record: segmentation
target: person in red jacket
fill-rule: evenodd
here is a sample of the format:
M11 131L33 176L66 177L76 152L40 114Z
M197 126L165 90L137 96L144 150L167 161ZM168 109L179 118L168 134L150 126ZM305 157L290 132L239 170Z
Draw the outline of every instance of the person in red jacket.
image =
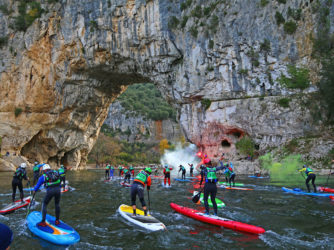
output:
M150 175L152 172L151 168L146 167L145 170L142 170L137 174L131 187L131 203L133 210L133 216L136 216L136 195L138 195L138 196L143 208L145 216L147 216L147 209L146 204L144 198L144 192L145 184L147 184L147 190L150 190L151 183L151 179Z
M164 170L163 168L164 180L164 184L166 187L166 182L168 178L168 183L169 187L171 185L170 180L170 172L172 169L171 167L170 169L166 163Z

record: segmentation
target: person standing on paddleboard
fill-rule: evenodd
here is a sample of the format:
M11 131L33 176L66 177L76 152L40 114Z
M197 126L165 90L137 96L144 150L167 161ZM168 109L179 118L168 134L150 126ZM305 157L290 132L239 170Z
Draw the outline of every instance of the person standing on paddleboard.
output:
M12 185L12 200L13 204L15 202L16 190L18 186L18 188L20 192L20 197L22 204L24 201L23 202L24 195L23 190L22 179L28 180L29 182L29 179L26 174L26 163L21 163L19 167L16 170L13 176Z
M179 169L180 167L179 172L182 171L182 177L180 178L185 179L186 171L185 167L182 165L181 166L180 164Z
M125 177L123 183L129 182L128 183L130 184L131 171L130 173L129 169L125 168L124 168L123 172Z
M61 189L59 172L55 170L51 170L50 166L48 164L44 164L42 168L43 174L39 179L35 187L34 188L33 194L34 196L37 191L43 183L44 184L46 188L46 194L43 201L42 208L42 221L37 225L43 227L47 226L46 222L47 206L51 199L54 197L55 203L55 209L56 219L55 224L58 225L60 224L59 217L60 219L60 205Z
M105 168L105 179L108 180L110 179L110 166L108 163Z
M118 168L119 170L119 178L123 173L123 166L121 165L120 164Z
M143 170L140 171L135 178L133 183L131 187L131 203L133 210L133 216L136 216L136 195L138 195L138 196L143 208L145 216L147 216L147 209L146 204L144 198L144 192L145 184L147 184L147 190L150 190L151 184L151 179L150 175L152 172L151 168L148 167Z
M134 168L131 164L129 168L129 169L132 176L133 178L134 176Z
M208 158L204 159L205 166L204 170L205 181L204 192L204 203L206 211L205 215L209 215L209 208L208 199L209 195L210 195L214 210L214 215L217 215L217 207L216 200L215 200L217 192L217 188L216 184L218 180L216 172L225 168L221 167L216 168L212 166L212 161ZM202 184L202 180L201 178L201 182Z
M233 181L233 187L235 187L235 180L234 180L236 175L235 174L232 167L231 168L231 163L229 167L228 165L225 169L224 173L225 175L228 179L229 186L232 187L231 183L232 184Z
M166 182L168 178L168 183L169 187L171 185L170 180L170 172L172 169L168 167L168 165L166 164L163 170L164 178L164 184L166 187Z
M110 177L113 178L114 172L114 166L112 165L110 165Z
M307 178L306 179L306 183L305 181L307 188L308 192L310 192L310 189L309 184L310 180L312 180L312 184L314 189L315 194L317 192L315 184L316 175L314 174L313 170L305 165L304 165L302 169L299 170L299 172L304 172L304 174L305 174Z
M193 176L193 172L194 168L193 164L189 164L188 162L188 164L190 167L190 176L192 177Z
M65 166L64 165L60 165L60 169L58 170L60 177L61 185L63 189L63 191L65 191L66 179L66 172L68 168Z
M40 176L40 168L45 164L40 164L36 161L34 164L33 169L33 186L35 186L35 185L38 180Z

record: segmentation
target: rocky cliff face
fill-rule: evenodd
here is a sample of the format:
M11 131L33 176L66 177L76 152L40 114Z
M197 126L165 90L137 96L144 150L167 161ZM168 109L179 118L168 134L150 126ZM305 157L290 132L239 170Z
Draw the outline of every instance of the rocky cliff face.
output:
M287 96L297 93L281 86L277 79L287 72L287 66L291 63L311 69L311 79L316 80L317 63L311 59L312 39L316 29L317 13L311 10L317 8L318 1L306 0L292 0L283 5L274 0L262 7L260 1L248 0L206 1L132 0L119 0L51 1L39 1L46 12L31 25L25 32L14 30L14 17L18 15L19 1L0 0L0 5L6 5L12 12L0 11L0 31L9 42L0 48L0 135L2 139L1 152L16 152L30 159L53 163L62 162L77 167L84 166L88 154L108 113L109 104L130 84L141 82L154 82L168 101L178 110L182 130L188 139L214 156L225 150L233 152L235 142L246 133L253 137L260 148L278 145L293 137L302 136L308 131L314 131L318 129L309 118L309 112L296 106L286 109L279 108L275 102L278 96ZM296 33L287 34L282 25L278 26L274 14L279 11L287 20L289 8L294 10L301 9L301 18L296 21ZM207 110L203 104L203 99L211 99L211 105ZM329 13L333 21L334 9L333 4ZM263 101L258 100L260 96L266 96ZM304 93L315 90L309 87Z
M172 120L168 120L156 121L150 120L138 114L134 114L133 112L125 110L117 100L110 106L109 110L108 115L104 123L114 131L121 140L125 140L131 142L143 142L149 144L158 144L162 139L166 139L172 142L177 142L181 140L182 135L179 124Z

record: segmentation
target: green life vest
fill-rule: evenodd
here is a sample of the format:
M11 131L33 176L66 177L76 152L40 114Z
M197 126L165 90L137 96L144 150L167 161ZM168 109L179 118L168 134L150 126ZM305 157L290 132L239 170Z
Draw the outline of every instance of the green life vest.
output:
M143 170L139 172L134 180L134 181L138 180L138 181L143 183L145 184L149 175L144 171Z
M308 177L309 174L313 174L313 170L310 168L306 168L305 173Z
M165 172L168 173L170 172L170 169L169 168L165 168Z
M114 170L114 167L112 166L109 167L111 168L109 169Z
M108 170L110 169L110 166L108 164L105 169Z
M35 165L33 168L33 172L39 172L40 168L39 164Z
M133 170L134 168L132 166L128 169Z
M25 170L20 167L15 171L14 176L15 177L21 179L23 178L25 174Z
M58 171L60 176L62 177L65 176L65 169L64 168L60 168Z
M216 168L206 168L207 170L207 180L214 181L218 180L217 179L216 172Z
M59 185L61 181L60 182L59 173L57 171L53 170L50 170L44 174L43 173L44 177L45 182L44 182L46 187L50 187L54 186Z
M124 169L123 172L125 175L129 170L128 169Z

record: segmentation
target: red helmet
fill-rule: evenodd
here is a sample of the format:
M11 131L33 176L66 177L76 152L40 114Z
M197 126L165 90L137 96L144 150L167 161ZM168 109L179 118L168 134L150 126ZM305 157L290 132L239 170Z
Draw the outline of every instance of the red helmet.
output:
M212 162L211 161L209 158L205 158L207 159L204 159L204 164L208 164Z

